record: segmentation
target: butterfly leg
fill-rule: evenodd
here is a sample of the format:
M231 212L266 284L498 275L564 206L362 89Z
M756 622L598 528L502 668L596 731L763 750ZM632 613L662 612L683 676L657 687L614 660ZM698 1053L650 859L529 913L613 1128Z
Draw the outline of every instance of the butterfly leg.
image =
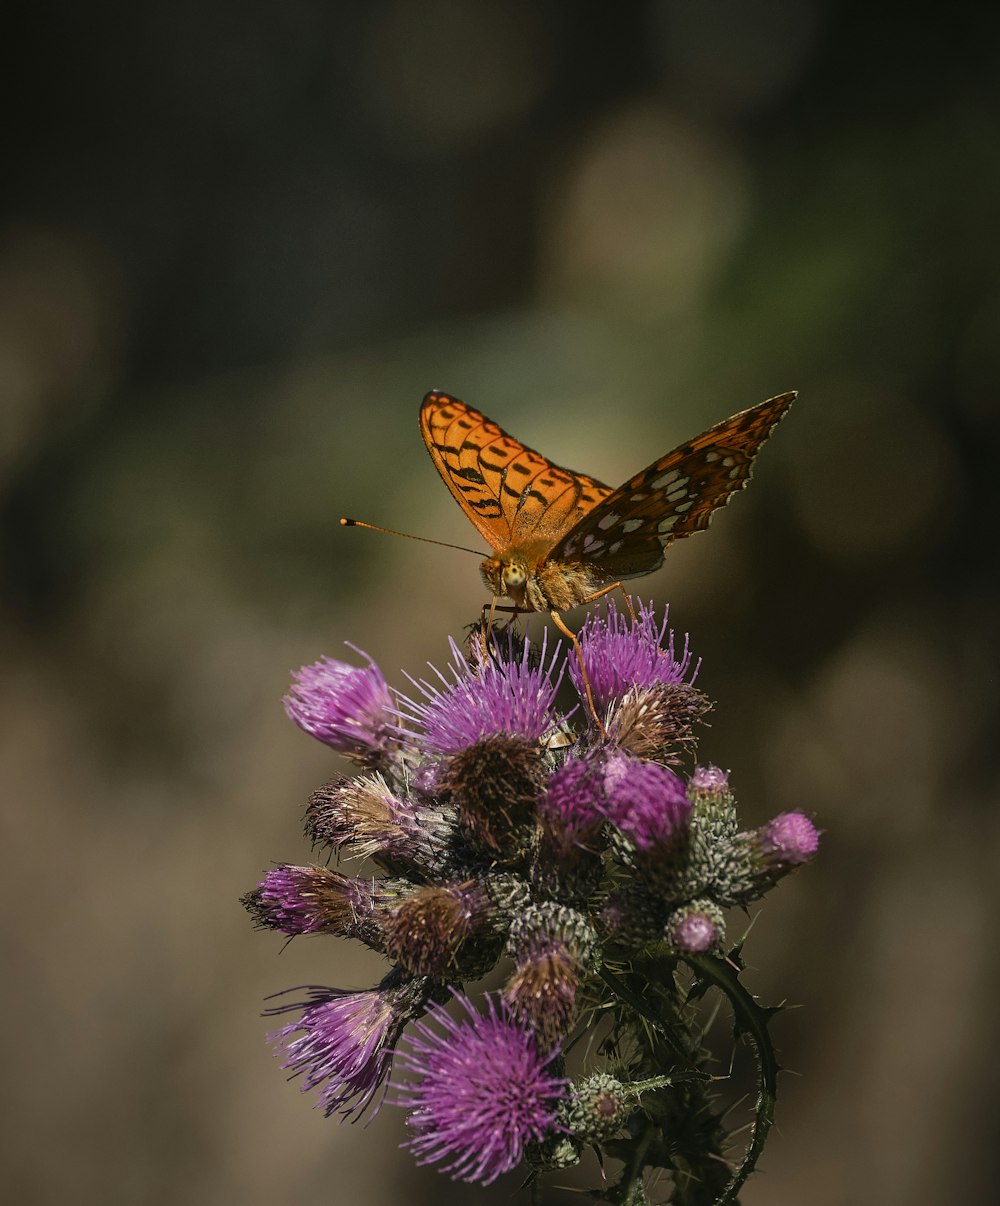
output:
M496 613L501 612L510 613L512 624L523 610L515 605L499 605L495 595L490 604L483 604L479 626L479 640L482 658L489 657L496 661L496 654L489 647L489 637L492 632Z
M590 711L599 730L604 738L608 738L608 733L597 712L590 684L587 675L581 647L577 637L564 623L559 612L550 609L550 616L557 627L572 644L575 650L582 674L586 697Z
M630 597L625 590L623 584L619 581L603 588L587 596L581 600L581 604L586 604L594 601L616 590L620 590L627 610L634 624L637 620L637 616Z

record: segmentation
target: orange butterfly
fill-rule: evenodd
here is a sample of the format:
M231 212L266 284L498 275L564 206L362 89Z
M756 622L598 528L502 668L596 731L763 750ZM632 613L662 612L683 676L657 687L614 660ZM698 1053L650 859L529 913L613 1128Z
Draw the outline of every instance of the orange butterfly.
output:
M560 467L506 434L499 426L459 399L434 391L424 397L420 411L420 427L430 455L454 498L494 552L481 565L482 576L495 598L509 598L517 611L548 611L563 632L572 637L557 613L616 590L624 579L642 576L660 567L667 544L708 527L712 513L747 484L756 455L797 394L786 392L737 414L663 456L615 490L590 477Z

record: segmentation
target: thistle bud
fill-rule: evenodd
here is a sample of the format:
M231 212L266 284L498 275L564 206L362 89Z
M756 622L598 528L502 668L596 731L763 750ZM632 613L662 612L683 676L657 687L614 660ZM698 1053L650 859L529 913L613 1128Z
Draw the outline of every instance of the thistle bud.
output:
M772 873L783 874L811 859L818 850L819 832L811 820L803 812L792 811L780 814L757 831L761 851L767 866Z
M583 1143L601 1144L614 1137L623 1127L630 1111L627 1090L620 1080L606 1073L597 1073L574 1085L569 1100L562 1113L562 1120L573 1137Z
M692 827L711 844L726 840L736 833L738 826L736 802L729 785L728 773L713 765L697 767L691 775L688 785L688 795L692 805Z
M722 910L711 901L702 899L694 901L679 908L671 914L664 929L665 938L675 950L684 954L701 954L719 947L726 933Z
M584 915L572 909L554 904L533 905L514 920L509 932L508 949L517 966L505 985L503 994L514 1016L530 1024L545 1045L551 1046L567 1033L575 1019L577 989L584 975L593 970L594 958L598 948L596 933Z

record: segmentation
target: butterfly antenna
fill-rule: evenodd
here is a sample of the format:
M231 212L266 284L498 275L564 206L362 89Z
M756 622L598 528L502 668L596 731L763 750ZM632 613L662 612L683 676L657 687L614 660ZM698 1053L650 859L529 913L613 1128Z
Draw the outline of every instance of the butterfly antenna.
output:
M417 536L350 518L342 517L339 522L343 526L355 526L378 532L402 537L471 553L479 557L487 556L482 550L474 550L464 547L420 536Z

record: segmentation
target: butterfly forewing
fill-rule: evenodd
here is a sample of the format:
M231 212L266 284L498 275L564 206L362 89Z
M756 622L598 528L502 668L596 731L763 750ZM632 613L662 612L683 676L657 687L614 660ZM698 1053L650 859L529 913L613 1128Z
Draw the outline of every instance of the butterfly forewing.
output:
M662 563L663 548L672 541L708 527L712 514L747 483L757 453L796 396L794 392L780 395L721 422L697 438L668 453L613 492L586 515L551 550L548 561L581 561L598 567L609 579L633 577L653 571Z
M592 477L563 469L508 435L499 426L460 400L434 391L425 395L420 413L421 430L430 455L453 496L495 551L534 542L554 545L612 491Z

